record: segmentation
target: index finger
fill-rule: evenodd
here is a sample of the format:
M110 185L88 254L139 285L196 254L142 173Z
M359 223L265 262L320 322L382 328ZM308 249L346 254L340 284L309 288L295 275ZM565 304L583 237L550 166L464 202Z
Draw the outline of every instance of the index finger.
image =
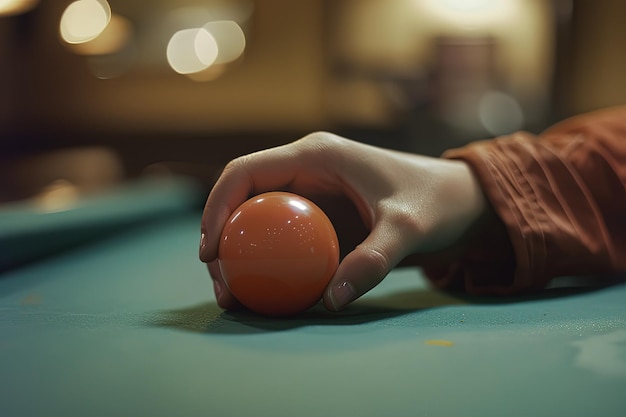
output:
M229 217L241 204L254 195L267 191L292 189L296 192L309 186L314 187L324 183L331 184L331 174L326 172L325 163L314 156L320 154L319 140L317 145L310 140L300 140L289 144L253 153L233 160L227 165L208 196L204 209L201 226L203 243L200 252L200 259L204 262L210 262L216 259L221 231Z

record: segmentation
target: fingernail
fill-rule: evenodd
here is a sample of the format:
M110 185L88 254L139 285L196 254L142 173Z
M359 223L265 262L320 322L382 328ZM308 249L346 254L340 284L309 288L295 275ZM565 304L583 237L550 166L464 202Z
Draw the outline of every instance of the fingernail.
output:
M203 252L206 246L206 235L203 231L201 234L200 246L199 253L200 259L202 259Z
M331 288L329 295L330 295L330 300L334 310L338 311L344 307L350 302L353 301L356 295L356 291L351 283L347 281L345 281Z

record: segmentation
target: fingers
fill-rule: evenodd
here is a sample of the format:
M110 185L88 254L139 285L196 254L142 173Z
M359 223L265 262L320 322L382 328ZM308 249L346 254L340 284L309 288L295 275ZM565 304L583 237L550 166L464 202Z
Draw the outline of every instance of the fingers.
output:
M373 288L405 257L410 246L407 236L395 225L386 221L382 221L377 224L368 237L342 260L335 275L329 284L324 295L324 304L329 310L338 311Z
M226 167L210 193L204 208L201 227L202 240L200 251L200 259L204 262L210 262L216 258L220 234L228 218L236 209L240 205L256 191L255 178L264 175L263 171L269 168L267 163L262 162L273 159L271 153L281 152L278 148L245 156L231 161ZM288 184L292 169L285 168L284 173L285 177L284 182ZM258 166L253 169L254 164Z
M295 192L303 190L313 193L327 191L333 188L339 188L336 181L325 169L334 165L325 163L339 145L335 135L323 133L317 133L290 144L262 151L238 158L228 164L213 188L206 202L201 225L200 259L208 264L209 272L213 281L215 295L219 306L229 310L238 310L244 308L229 291L223 279L216 260L221 232L226 221L236 208L251 196L265 191L288 190Z
M202 240L199 258L204 262L210 262L216 258L220 234L227 219L236 208L251 196L265 191L286 190L295 188L305 190L309 187L311 192L322 190L326 186L335 188L336 182L325 169L330 165L324 162L335 153L324 151L335 143L334 136L326 133L317 133L294 143L258 152L235 159L228 164L212 190L206 202L202 219Z

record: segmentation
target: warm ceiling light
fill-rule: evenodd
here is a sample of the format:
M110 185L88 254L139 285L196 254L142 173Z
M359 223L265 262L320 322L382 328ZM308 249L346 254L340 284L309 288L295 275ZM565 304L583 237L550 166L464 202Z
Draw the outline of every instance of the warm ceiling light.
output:
M214 63L218 55L218 46L214 37L206 30L202 28L197 28L193 29L187 29L176 32L171 38L167 47L167 60L171 67L177 72L181 74L189 74L199 72L204 70Z
M522 0L414 0L416 4L422 11L430 14L436 19L454 24L460 27L469 27L474 28L491 25L495 22L510 22L515 20L519 14L518 11L523 4Z
M0 16L9 16L21 14L29 11L33 9L37 4L39 0L0 0Z
M70 44L74 44L87 42L95 38L102 33L110 21L111 15L111 10L107 0L77 0L70 4L65 10L61 18L60 27L60 33L63 40Z
M218 49L218 53L215 64L224 64L236 60L243 54L246 43L246 39L243 30L235 21L229 20L213 21L205 24L202 28L210 33L217 43Z

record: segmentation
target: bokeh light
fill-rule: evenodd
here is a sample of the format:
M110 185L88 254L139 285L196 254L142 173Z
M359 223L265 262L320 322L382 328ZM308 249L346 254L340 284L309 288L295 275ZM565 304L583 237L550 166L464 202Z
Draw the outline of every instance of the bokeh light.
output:
M186 29L178 31L171 37L167 47L167 59L172 69L181 74L187 74L199 72L204 70L214 63L218 55L218 46L214 37L205 28L196 28L192 29Z
M71 209L79 202L80 196L79 188L74 184L69 181L62 179L54 181L45 187L35 196L33 200L36 206L43 212L58 212Z
M63 40L71 44L75 44L87 42L99 36L106 28L111 18L111 10L107 0L78 0L68 5L61 18L60 27L60 33Z
M25 13L31 10L38 4L39 0L0 0L0 16L10 16Z
M205 24L203 28L212 35L216 42L218 47L218 54L215 60L215 64L223 64L234 61L240 57L243 53L246 45L246 38L243 30L234 20L225 20L221 21L212 21Z
M89 41L81 43L70 44L71 49L78 54L87 55L109 55L120 51L128 44L132 37L133 33L133 26L129 19L116 14L112 14L109 23L99 35Z
M501 135L514 132L522 128L524 124L524 115L521 107L518 101L510 95L496 90L487 92L480 100L478 109L480 121L486 130L493 135Z
M227 64L241 58L246 46L246 38L243 30L239 24L232 20L220 20L207 22L202 27L196 28L179 30L170 38L167 48L167 59L169 64L174 71L188 76L195 81L210 81L220 76L224 71Z

